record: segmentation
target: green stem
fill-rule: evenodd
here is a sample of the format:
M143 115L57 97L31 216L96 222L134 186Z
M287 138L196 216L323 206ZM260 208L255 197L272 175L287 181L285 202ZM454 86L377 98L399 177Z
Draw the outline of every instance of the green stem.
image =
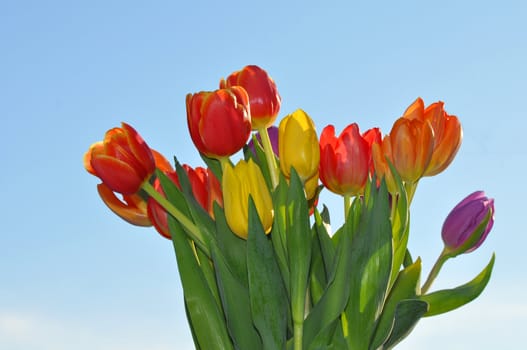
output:
M142 184L142 189L157 202L172 216L182 225L185 231L189 236L210 259L211 255L210 250L205 242L202 234L198 227L186 216L154 188L150 182L146 181Z
M427 279L421 289L421 294L424 295L428 291L443 265L450 256L447 251L448 250L444 249L439 256L428 276Z
M418 181L417 182L411 183L409 183L405 182L404 185L407 193L408 201L408 205L409 207L413 199L416 189L417 189Z
M268 132L266 127L258 129L258 133L260 134L265 155L269 170L273 189L277 187L279 179L278 178L278 170L270 138Z
M352 198L351 195L347 194L345 194L343 198L344 198L344 209L345 219L347 219L352 202Z
M303 322L301 323L294 323L294 350L302 350L302 346L303 346L302 342L303 336Z

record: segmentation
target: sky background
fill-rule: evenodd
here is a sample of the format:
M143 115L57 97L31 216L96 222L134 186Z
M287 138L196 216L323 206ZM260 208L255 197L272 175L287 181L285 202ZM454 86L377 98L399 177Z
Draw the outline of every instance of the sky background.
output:
M428 272L442 248L440 231L443 220L455 203L479 188L495 199L496 219L493 231L478 251L448 261L433 288L450 288L471 280L497 252L493 276L485 292L471 304L445 315L423 319L398 349L515 349L524 342L524 327L527 322L526 282L525 181L527 153L523 145L527 121L524 104L527 93L527 3L523 1L260 1L46 1L4 0L0 2L0 114L2 130L0 158L2 191L0 241L0 348L8 350L138 350L193 349L184 311L181 287L172 245L153 230L130 226L111 213L100 200L95 189L98 180L84 171L81 158L91 143L102 139L105 131L125 121L134 126L154 149L194 166L203 165L186 130L185 94L192 92L217 89L219 79L248 64L259 64L275 79L283 101L280 118L300 107L314 119L319 133L326 124L334 124L338 132L351 122L358 122L362 131L377 125L387 133L393 122L420 95L427 105L442 99L448 112L461 118L465 138L455 161L444 173L421 181L413 203L410 249L414 256L422 256L424 272ZM339 197L325 192L321 201L329 206L335 223L342 222L342 203Z

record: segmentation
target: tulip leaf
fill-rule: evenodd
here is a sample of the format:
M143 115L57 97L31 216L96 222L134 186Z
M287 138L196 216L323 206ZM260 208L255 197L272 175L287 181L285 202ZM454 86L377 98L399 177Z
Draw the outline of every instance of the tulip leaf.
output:
M340 325L340 320L336 318L336 320L319 332L317 336L309 345L308 350L331 350L329 349L337 350L346 349L347 345L342 332L342 328Z
M287 212L286 208L287 204L287 198L288 188L286 180L284 176L281 173L279 183L273 193L274 219L272 230L270 234L277 260L284 282L286 290L289 296L290 289L289 285L290 279L287 248Z
M465 284L452 289L446 289L430 293L419 297L419 299L428 303L431 306L425 316L432 316L451 311L468 303L479 296L486 286L491 276L492 271L495 259L495 255L493 254L491 259L487 266L472 280Z
M248 289L240 283L229 268L222 254L216 246L212 250L213 261L216 273L218 286L220 293L225 317L228 329L236 349L262 349L261 340L253 324L251 313L250 297Z
M399 272L398 276L388 296L383 308L382 313L377 324L373 339L370 348L377 349L387 340L391 333L395 320L395 315L397 306L401 300L408 299L415 299L419 293L421 269L421 260L417 259L414 263L403 270Z
M214 203L214 214L216 226L216 237L219 249L222 253L229 268L234 275L244 286L248 286L246 255L247 245L247 241L238 237L238 236L234 234L227 224L224 212L220 206L216 203Z
M334 259L335 251L335 247L328 232L326 222L323 217L316 209L314 214L315 218L315 230L320 248L321 255L326 273L328 276Z
M223 315L196 259L194 251L181 226L173 217L169 216L168 223L172 238L176 255L177 263L183 289L185 302L188 312L187 314L195 336L199 348L206 349L234 349L228 334Z
M428 309L428 304L422 300L414 299L408 299L400 301L398 304L395 311L393 327L390 336L380 349L385 350L391 349L406 337L412 330L420 319L421 319Z
M409 207L407 193L401 178L392 163L388 160L390 168L398 189L398 193L395 197L392 193L392 205L395 205L395 211L393 211L392 223L393 251L393 264L390 279L390 286L394 283L398 273L405 259L407 251L407 245L409 237Z
M340 242L336 249L335 255L332 263L332 267L328 276L328 283L324 293L317 304L316 303L309 314L308 314L304 323L304 330L303 339L305 346L309 346L318 336L317 343L321 341L318 333L328 327L339 318L345 307L349 297L351 274L351 241L352 231L348 228L352 227L351 223L346 223L342 232Z
M281 349L285 347L288 313L287 295L273 249L271 241L266 236L259 218L252 198L249 200L249 227L247 245L247 263L251 312L254 324L262 339L264 349ZM241 349L253 349L248 347L241 347Z
M304 311L305 301L311 258L311 233L309 221L309 214L304 192L303 184L294 168L291 168L290 184L287 199L286 213L287 223L287 248L289 261L291 306L293 322L296 324L302 324L304 319Z
M375 185L371 185L366 189L364 203L357 229L353 236L351 245L352 267L348 273L352 276L350 281L351 287L349 300L345 312L348 325L346 340L350 349L364 349L368 347L371 338L386 296L392 265L392 231L389 218L390 214L388 195L385 182L381 181L381 186L377 189Z

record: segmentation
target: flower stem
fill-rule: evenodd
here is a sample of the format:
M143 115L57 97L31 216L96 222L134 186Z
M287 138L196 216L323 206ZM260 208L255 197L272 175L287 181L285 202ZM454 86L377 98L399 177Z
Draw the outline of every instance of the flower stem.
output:
M443 265L450 256L447 251L448 250L444 249L439 256L428 276L427 279L421 289L421 295L426 294L427 290L428 291Z
M404 184L407 194L408 201L408 205L409 207L413 199L416 189L417 189L418 181L415 182L411 183L409 183L405 182Z
M150 182L146 181L142 184L142 189L151 197L157 202L172 216L182 225L185 231L188 235L205 254L210 258L211 256L210 250L205 242L202 234L198 227L186 216L177 208L155 189Z
M277 165L275 159L274 153L269 135L266 127L258 129L258 131L261 137L262 144L266 158L269 170L273 189L277 187L278 183L278 172Z
M345 194L343 198L344 198L344 209L345 219L347 219L349 211L351 207L352 202L352 198L351 195L347 194Z
M302 346L303 346L302 342L303 336L303 322L301 323L294 323L294 350L302 350Z

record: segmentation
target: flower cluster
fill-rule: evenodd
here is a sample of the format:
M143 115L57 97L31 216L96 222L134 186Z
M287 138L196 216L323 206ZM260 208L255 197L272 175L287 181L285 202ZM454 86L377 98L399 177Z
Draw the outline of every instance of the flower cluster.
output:
M84 168L102 181L97 187L101 199L118 216L136 226L153 226L160 234L173 241L185 295L187 314L197 347L208 349L300 349L333 347L353 349L390 348L402 340L421 317L444 313L467 303L479 295L489 280L494 260L473 280L459 288L427 293L445 260L473 251L483 243L494 223L494 201L478 190L455 207L445 220L442 231L444 248L424 284L420 286L421 262L412 258L408 248L410 206L420 179L442 173L452 162L462 142L462 129L458 118L447 113L441 101L426 106L421 98L416 99L395 122L387 135L374 127L362 133L356 123L348 124L338 136L333 125L324 126L319 137L313 119L301 108L287 115L275 126L281 105L281 98L274 80L260 67L251 64L221 80L218 89L186 95L187 124L192 141L206 163L205 167L170 162L161 154L148 146L135 129L125 123L108 131L102 141L94 143L84 155ZM324 188L344 198L345 222L334 234L330 231L328 211L317 209L319 192ZM234 164L231 157L241 151L244 156Z

